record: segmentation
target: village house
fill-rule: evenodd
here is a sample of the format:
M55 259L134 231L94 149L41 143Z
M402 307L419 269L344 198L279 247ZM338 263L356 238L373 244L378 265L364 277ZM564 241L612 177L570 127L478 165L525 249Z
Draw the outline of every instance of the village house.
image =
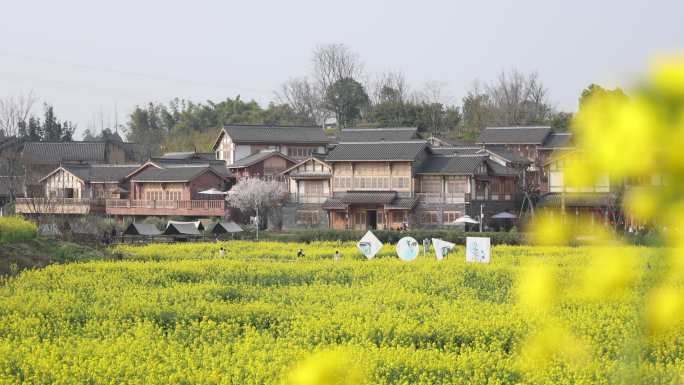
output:
M514 127L488 127L482 130L476 142L480 146L497 154L509 161L521 164L528 162L525 172L525 185L527 189L543 193L548 191L548 176L544 171L544 166L552 153L569 149L572 145L572 133L553 133L550 126L516 126Z
M284 155L289 159L296 161L304 159L314 154L326 154L330 140L325 134L321 127L313 126L260 125L242 124L225 125L221 130L212 148L216 155L216 159L224 160L229 167L239 160L258 153L263 150L269 149L277 151Z
M30 197L42 197L44 189L41 185L40 180L53 171L62 163L99 164L128 164L140 161L138 152L134 144L116 140L94 142L86 141L62 142L30 142L24 143L21 158L24 169L26 194Z
M125 197L129 192L123 182L126 176L140 165L110 164L63 164L39 180L42 191L39 198L17 198L15 210L19 213L30 215L53 214L105 214L105 200L108 199Z
M476 203L478 212L486 207L488 214L492 209L515 210L519 197L515 187L520 172L493 158L489 153L478 153L482 148L432 148L425 140L417 139L415 128L360 129L342 130L339 142L327 156L307 159L282 172L288 179L290 198L283 208L283 227L288 228L381 229L395 229L406 225L418 227L457 226L454 221L461 216L472 213L472 204Z
M264 149L253 154L238 160L227 166L233 177L238 181L244 178L256 177L264 179L277 179L284 170L296 163L291 159L275 149Z
M111 199L106 199L106 214L121 217L169 216L202 217L221 217L226 215L226 207L224 195L205 194L201 192L213 189L224 192L229 186L229 175L225 170L225 166L198 161L189 163L173 161L149 161L128 174L125 178L128 182L129 193L127 198Z

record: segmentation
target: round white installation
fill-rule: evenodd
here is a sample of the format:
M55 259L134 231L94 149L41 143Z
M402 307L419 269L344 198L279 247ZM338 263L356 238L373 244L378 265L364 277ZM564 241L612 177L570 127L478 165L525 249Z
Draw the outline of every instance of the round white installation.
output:
M410 237L404 237L399 240L396 246L396 251L399 258L404 261L412 261L416 259L420 250L419 244L414 238Z

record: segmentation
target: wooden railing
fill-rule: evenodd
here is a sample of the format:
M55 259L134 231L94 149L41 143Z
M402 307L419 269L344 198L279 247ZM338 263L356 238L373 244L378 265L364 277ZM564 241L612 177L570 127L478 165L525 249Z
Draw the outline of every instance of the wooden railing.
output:
M105 199L71 198L62 198L54 197L52 198L17 198L15 207L18 213L31 214L86 214L104 209L105 203Z
M463 203L470 201L470 194L468 193L449 194L433 193L415 193L421 203Z
M294 203L324 203L331 196L327 195L310 195L300 194L292 193L294 194L289 194L288 201Z
M142 200L110 199L106 201L107 208L132 208L163 209L183 209L187 210L198 209L224 209L226 204L224 200Z

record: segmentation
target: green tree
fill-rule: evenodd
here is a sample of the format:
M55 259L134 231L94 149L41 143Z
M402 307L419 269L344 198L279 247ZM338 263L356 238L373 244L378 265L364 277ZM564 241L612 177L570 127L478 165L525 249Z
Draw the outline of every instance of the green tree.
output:
M339 127L347 127L352 126L361 116L362 110L369 105L369 98L362 84L352 78L343 78L332 84L327 90L325 94L325 106L335 114Z
M592 96L597 95L609 95L624 98L626 99L628 97L621 88L617 87L614 89L607 89L599 85L592 83L587 87L583 90L579 98L579 109L581 110L588 100L590 100Z

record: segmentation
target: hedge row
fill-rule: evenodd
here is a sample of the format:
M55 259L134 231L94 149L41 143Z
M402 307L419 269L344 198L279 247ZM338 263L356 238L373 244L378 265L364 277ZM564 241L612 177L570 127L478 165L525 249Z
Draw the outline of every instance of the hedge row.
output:
M372 232L384 243L395 243L404 236L410 236L420 241L423 239L440 238L458 244L465 244L466 237L490 237L492 245L506 244L504 245L520 245L525 243L525 237L523 233L513 232L466 232L454 230L440 230L418 229L409 231L402 232L391 230L376 230ZM263 238L275 241L290 242L339 241L357 241L364 235L366 231L356 230L308 230L304 231L295 231L284 233L265 233Z
M37 235L37 228L34 223L20 217L14 216L10 217L0 217L0 245L35 239Z

